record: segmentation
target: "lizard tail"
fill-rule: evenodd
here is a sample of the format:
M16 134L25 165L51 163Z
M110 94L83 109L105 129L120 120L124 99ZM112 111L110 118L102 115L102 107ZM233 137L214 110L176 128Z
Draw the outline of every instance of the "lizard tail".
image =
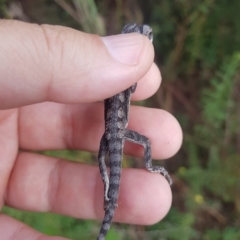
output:
M122 160L123 152L122 148L119 148L119 146L123 146L123 139L117 138L113 140L115 141L110 142L109 145L109 166L110 170L108 195L109 199L108 201L105 200L104 204L105 214L102 225L97 240L104 240L111 225L117 204L119 192L122 168Z
M108 208L110 209L106 210L104 218L102 224L99 234L97 238L97 240L105 240L105 238L107 234L107 232L108 232L113 218L115 210L115 206L111 206L114 208Z
M109 189L108 191L109 201L105 202L104 205L105 210L105 214L101 228L97 240L104 240L107 233L109 229L114 216L115 210L117 206L118 197L119 193L120 181L122 168L121 163L122 165L122 149L116 149L115 145L113 146L110 145L109 155L110 163L110 168ZM113 143L116 144L117 140ZM118 140L120 142L119 144L123 143Z

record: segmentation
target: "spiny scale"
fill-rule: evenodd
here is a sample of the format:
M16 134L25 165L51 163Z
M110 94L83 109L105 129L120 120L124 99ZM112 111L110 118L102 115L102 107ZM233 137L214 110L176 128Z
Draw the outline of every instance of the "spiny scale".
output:
M151 149L151 145L148 138L136 132L127 129L130 103L130 97L135 90L137 85L136 82L134 85L122 92L104 101L104 106L105 130L100 143L100 148L98 156L100 172L104 186L104 205L105 215L103 221L97 240L104 240L109 229L117 206L117 201L119 193L120 181L122 166L123 149L125 140L143 145L144 149L144 156L146 163L146 168L151 172L155 172L160 173L166 177L171 185L172 181L166 170L162 167L156 166L152 166ZM153 40L152 29L147 25L127 24L122 31L123 34L137 32L148 37L151 42ZM108 178L107 169L105 163L105 158L108 153L109 157L110 171L110 175Z

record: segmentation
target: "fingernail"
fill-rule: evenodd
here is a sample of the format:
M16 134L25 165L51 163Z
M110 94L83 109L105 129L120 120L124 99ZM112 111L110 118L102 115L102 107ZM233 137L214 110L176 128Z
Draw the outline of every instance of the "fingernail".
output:
M140 34L134 33L132 34L123 34L111 36L103 37L102 39L110 54L114 59L121 63L129 65L133 65L137 64L139 56L140 55L143 43L143 38Z

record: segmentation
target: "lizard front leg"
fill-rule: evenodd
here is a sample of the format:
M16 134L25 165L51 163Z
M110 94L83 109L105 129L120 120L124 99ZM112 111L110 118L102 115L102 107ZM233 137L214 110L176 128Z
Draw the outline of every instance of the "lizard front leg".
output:
M142 145L144 148L144 157L146 164L146 168L151 172L156 172L161 174L166 178L170 185L172 184L172 180L170 176L164 167L158 166L152 166L151 148L151 144L149 139L146 137L134 131L126 129L124 133L124 135L125 139L131 142Z
M99 166L101 177L104 184L104 201L106 206L106 202L110 201L109 200L108 196L109 184L109 179L105 162L105 158L108 152L108 142L104 133L100 142L100 148L98 156Z

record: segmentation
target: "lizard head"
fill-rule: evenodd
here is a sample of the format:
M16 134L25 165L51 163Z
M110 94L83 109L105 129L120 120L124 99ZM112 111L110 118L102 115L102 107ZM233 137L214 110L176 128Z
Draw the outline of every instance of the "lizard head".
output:
M129 24L125 25L122 31L122 33L131 33L136 32L144 35L148 37L151 42L153 41L153 37L152 28L149 26L145 24L143 25L138 25L134 23L135 24Z

